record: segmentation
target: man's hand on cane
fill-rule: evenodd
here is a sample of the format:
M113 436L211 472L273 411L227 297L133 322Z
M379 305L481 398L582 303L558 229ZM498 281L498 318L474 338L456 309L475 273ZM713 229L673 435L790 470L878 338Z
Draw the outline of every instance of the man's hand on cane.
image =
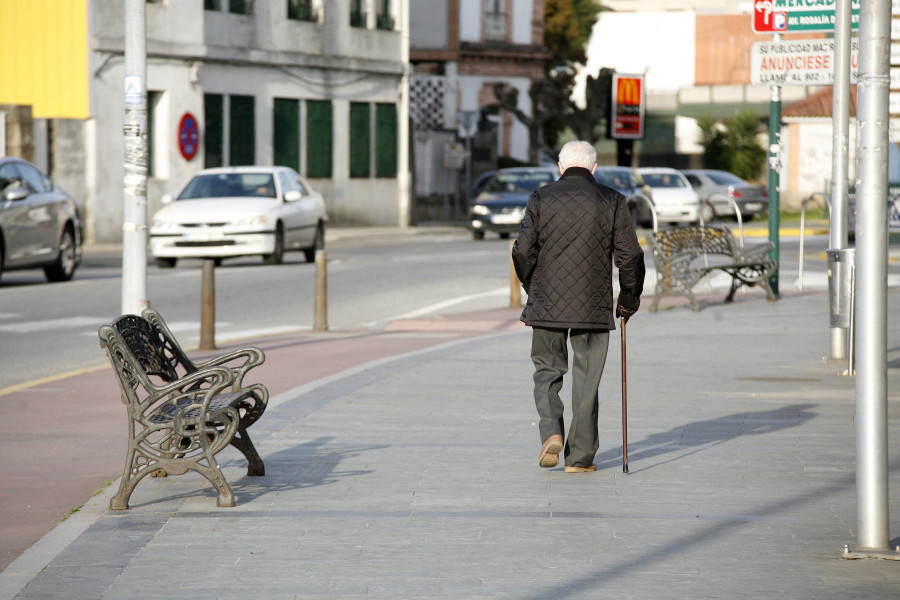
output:
M616 317L622 318L625 322L639 310L640 300L628 297L624 297L620 294L619 299L618 297L615 313Z

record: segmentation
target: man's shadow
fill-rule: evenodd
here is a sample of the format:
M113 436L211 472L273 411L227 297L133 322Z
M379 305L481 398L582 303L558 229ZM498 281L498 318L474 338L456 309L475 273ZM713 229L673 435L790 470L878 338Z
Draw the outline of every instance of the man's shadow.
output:
M629 467L633 466L632 461L647 464L636 470L630 468L631 473L656 467L679 459L714 445L739 437L755 435L762 435L801 425L816 415L810 410L816 406L808 403L788 406L769 411L736 413L714 419L698 421L677 426L668 431L652 434L639 441L629 445ZM597 455L595 459L598 470L614 467L622 461L622 448L620 446ZM675 453L679 454L665 460L650 463L652 458Z

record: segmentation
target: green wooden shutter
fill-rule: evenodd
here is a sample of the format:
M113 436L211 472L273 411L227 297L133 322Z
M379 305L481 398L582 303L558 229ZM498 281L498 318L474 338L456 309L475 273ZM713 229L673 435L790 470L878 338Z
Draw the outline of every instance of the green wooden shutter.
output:
M229 165L255 165L255 125L254 96L230 96L229 129L230 133L229 148Z
M224 121L223 116L223 96L219 94L204 94L204 117L205 121L204 150L204 168L220 167L224 165L223 154L224 147L223 142Z
M397 147L398 133L397 128L398 122L396 104L376 104L376 177L392 178L397 176Z
M361 178L366 178L370 176L371 136L371 106L367 103L350 103L350 138L349 142L350 150L349 162L350 177Z
M309 101L307 103L307 150L306 154L307 166L307 176L311 178L332 178L332 130L333 118L331 101Z
M275 98L273 110L273 157L275 165L291 167L295 170L300 171L300 143L299 100Z

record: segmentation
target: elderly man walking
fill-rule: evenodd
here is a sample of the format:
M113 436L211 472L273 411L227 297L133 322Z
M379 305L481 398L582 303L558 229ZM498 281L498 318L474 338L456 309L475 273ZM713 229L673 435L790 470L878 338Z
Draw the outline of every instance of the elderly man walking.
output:
M576 473L595 471L594 457L599 447L598 422L598 390L608 351L609 331L615 329L614 315L626 320L638 310L645 272L643 252L639 244L625 197L613 189L595 182L596 152L590 143L575 140L564 145L559 154L560 180L532 192L518 237L513 247L512 256L516 272L528 296L521 320L533 329L531 356L534 366L534 395L542 443L538 465L547 468L558 466L560 452L564 451L565 471ZM558 395L568 368L568 340L573 350L572 417L567 438L564 426L564 405ZM619 270L619 293L614 314L612 281L613 259Z

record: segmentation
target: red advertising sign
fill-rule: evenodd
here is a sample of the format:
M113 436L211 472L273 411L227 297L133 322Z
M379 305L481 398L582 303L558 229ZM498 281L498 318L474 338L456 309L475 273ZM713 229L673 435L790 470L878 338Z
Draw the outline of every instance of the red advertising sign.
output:
M611 137L619 139L642 139L644 135L645 95L643 75L626 75L614 74L612 81L612 112L613 126L611 130Z

